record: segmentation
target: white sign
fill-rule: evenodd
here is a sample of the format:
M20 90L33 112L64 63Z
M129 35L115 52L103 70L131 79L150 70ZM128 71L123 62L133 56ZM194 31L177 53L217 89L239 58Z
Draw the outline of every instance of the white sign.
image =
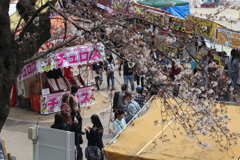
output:
M46 89L42 89L42 95L46 95L50 94L50 92L49 88L44 88Z

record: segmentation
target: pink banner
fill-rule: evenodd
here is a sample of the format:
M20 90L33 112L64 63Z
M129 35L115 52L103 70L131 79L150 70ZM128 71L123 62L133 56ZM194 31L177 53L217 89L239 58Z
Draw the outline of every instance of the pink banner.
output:
M98 61L102 61L105 55L104 52L104 48L102 45L98 44L97 46L87 45L80 46L70 47L56 51L56 52L50 54L49 58L50 57L47 62L44 60L38 60L24 66L18 77L18 81L24 80L40 72L40 73L51 70L55 68L60 68L78 65L81 65L89 63L93 63Z
M35 74L38 72L37 69L37 64L36 66L37 62L35 62L37 61L33 62L24 66L22 70L19 75L18 80L20 81L26 79Z
M49 114L61 111L61 103L62 103L61 99L63 94L67 92L60 92L62 93L58 93L41 96L41 114ZM86 87L78 90L78 91L76 95L78 97L79 101L80 107L88 106L89 105L95 104L95 100L94 91L92 91L94 87L90 86L92 87Z

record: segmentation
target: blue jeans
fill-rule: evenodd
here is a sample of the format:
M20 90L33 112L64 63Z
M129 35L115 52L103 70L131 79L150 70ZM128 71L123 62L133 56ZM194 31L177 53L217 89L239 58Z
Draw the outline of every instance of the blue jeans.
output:
M234 90L236 90L236 86L238 78L238 73L232 73L231 72L230 77L231 78L233 82L232 86L233 85Z
M110 80L111 78L113 88L114 86L114 72L109 72L107 75L107 84L109 88L110 86Z
M124 85L125 83L128 87L128 79L130 81L131 85L131 91L133 92L135 87L134 86L134 75L123 75L124 79Z
M101 72L99 77L102 82L102 72Z

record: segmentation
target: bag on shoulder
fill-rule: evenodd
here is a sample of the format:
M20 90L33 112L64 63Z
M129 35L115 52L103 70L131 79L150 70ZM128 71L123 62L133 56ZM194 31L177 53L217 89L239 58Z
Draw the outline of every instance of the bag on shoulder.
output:
M107 71L110 72L114 72L115 67L114 66L112 63L108 63L107 67Z
M96 146L87 146L85 150L85 158L89 160L101 160L102 158L101 150Z
M101 74L102 73L102 69L100 68L98 68L95 70L96 74Z
M135 114L136 114L141 110L140 106L135 104L136 102L131 101L130 104L133 104L135 111L134 115ZM130 120L132 120L132 119L134 116L130 114L128 114L125 116L125 120L127 124Z

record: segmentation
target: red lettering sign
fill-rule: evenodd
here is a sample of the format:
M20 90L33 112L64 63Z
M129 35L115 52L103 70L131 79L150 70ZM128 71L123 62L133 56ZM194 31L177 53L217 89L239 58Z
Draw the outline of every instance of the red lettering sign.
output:
M77 58L77 55L73 54L69 56L69 59L68 63L71 64L77 64L79 62Z
M57 67L62 67L65 60L66 62L67 58L66 56L65 58L65 54L61 54L57 55L56 61L57 63Z

